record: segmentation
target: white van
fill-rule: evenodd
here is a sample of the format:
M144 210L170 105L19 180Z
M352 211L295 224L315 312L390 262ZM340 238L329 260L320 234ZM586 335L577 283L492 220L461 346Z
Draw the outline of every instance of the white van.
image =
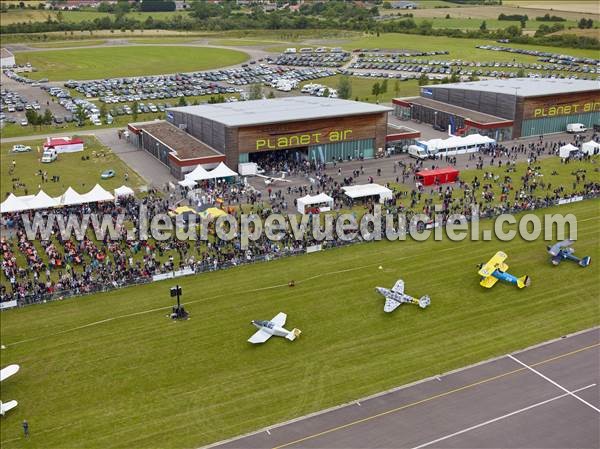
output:
M57 158L57 151L53 148L49 148L45 150L44 149L41 160L42 163L50 163L56 160Z
M570 124L567 124L567 129L565 130L569 133L573 133L584 132L587 130L584 124L578 123L574 123Z
M413 157L420 160L427 159L429 155L426 149L416 145L410 145L408 148L408 153L410 157Z
M289 54L293 54L297 52L296 48L292 47L291 48L287 48L284 52L284 53Z

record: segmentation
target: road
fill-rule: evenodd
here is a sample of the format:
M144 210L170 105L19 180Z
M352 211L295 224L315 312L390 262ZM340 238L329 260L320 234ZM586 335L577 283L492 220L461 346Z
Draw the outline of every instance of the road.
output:
M318 413L264 429L252 434L210 446L221 449L298 448L356 449L388 448L522 448L598 448L600 444L600 328L595 328L479 364Z

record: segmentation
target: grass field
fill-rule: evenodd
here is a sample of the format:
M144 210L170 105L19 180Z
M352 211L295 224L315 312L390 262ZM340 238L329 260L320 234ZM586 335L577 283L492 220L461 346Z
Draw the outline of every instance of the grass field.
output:
M463 59L471 61L510 61L533 62L537 59L532 56L501 52L494 52L476 49L476 45L491 44L495 41L430 36L412 35L388 33L383 33L378 37L373 34L354 39L349 39L340 46L350 50L357 48L373 49L372 48L388 49L421 50L419 51L445 50L451 52L447 57L451 59ZM510 46L516 48L533 49L558 53L567 53L571 55L596 58L598 52L594 50L572 49L519 44L511 44Z
M36 150L44 151L42 146L44 139L30 141L18 142L31 147L33 151L25 153L11 153L10 151L15 143L1 143L0 148L0 196L3 201L9 191L19 195L27 194L23 187L13 191L13 178L17 178L20 182L25 184L28 194L37 194L39 184L45 192L51 196L61 195L70 186L81 193L89 191L97 182L109 191L124 184L128 185L133 188L145 184L142 178L129 167L124 164L121 159L108 148L104 146L93 136L80 136L85 140L84 152L65 154L60 154L57 160L48 164L43 164L39 161L41 154ZM38 170L47 171L49 179L55 175L60 176L60 182L41 182L41 177L37 175ZM113 169L117 172L115 177L105 180L100 179L100 174L107 169ZM14 173L10 175L9 170L13 159L16 163ZM84 161L80 160L82 155L88 155L91 159ZM93 157L94 153L98 154L103 153L103 157ZM123 176L127 172L129 176L127 183Z
M446 242L385 242L357 245L310 255L180 279L184 301L193 318L187 322L174 324L165 317L172 303L167 291L172 282L154 284L1 313L2 364L19 363L22 370L3 386L3 399L17 399L20 405L3 419L0 439L3 448L171 448L194 447L311 412L599 324L598 295L599 264L583 269L570 262L554 268L549 262L544 242ZM595 259L600 256L599 200L542 211L573 213L579 218L577 252ZM532 287L522 290L500 283L489 291L480 287L475 265L490 258L498 249L506 250L511 273L532 276ZM278 338L254 348L245 341L254 331L250 319L270 318L280 311L288 313L288 325L304 331L294 344ZM383 299L374 292L375 285L390 286L400 277L405 280L408 294L430 296L433 304L426 310L404 305L389 316L382 311ZM28 419L32 436L25 442L21 437L21 420ZM296 279L294 290L287 287L288 280Z
M600 14L597 0L572 0L568 1L558 0L546 0L542 2L538 1L516 0L504 0L503 4L509 6L513 6L524 9L538 9L554 11L553 15L561 12L591 14L597 15Z
M513 14L526 14L532 20L547 13L560 16L568 20L575 21L583 17L590 17L596 20L600 20L600 14L597 7L586 12L579 12L574 9L568 10L569 1L560 3L566 6L562 11L555 7L553 11L547 6L550 2L542 1L531 1L529 2L517 0L518 3L508 4L500 6L470 6L455 8L429 8L410 11L415 17L436 18L442 18L449 14L453 17L480 19L497 19L500 14L510 15ZM521 4L528 4L527 8L520 7Z
M49 52L29 52L16 54L16 61L20 64L29 62L39 70L31 74L35 79L46 78L53 80L62 80L75 79L79 80L125 76L146 75L210 69L240 63L248 59L248 55L239 51L197 47L155 46L137 46L135 47L124 47L65 50L60 50Z
M398 93L395 92L395 79L388 79L388 87L387 92L378 98L379 103L390 103L393 98L410 96L414 95L418 95L419 91L418 80L398 81ZM372 92L373 84L382 82L384 78L371 78L351 76L350 79L352 87L352 91L351 100L357 97L361 101L375 103L376 99ZM301 86L311 83L315 83L322 84L331 88L337 89L339 84L340 74L334 76L325 78L318 80L313 80L301 83Z
M103 40L71 40L69 41L55 41L39 43L33 43L28 45L35 48L62 48L75 47L96 46L104 44L107 41Z
M3 25L25 22L41 22L46 21L49 16L53 20L57 20L57 12L53 11L36 10L28 9L11 9L1 14L0 17ZM96 19L100 19L107 16L114 20L116 16L112 14L94 11L62 11L63 20L66 22L78 23L84 21L92 21ZM189 13L184 12L174 11L172 12L133 12L126 14L127 18L144 21L151 16L154 20L173 18L171 17L179 16L187 18Z

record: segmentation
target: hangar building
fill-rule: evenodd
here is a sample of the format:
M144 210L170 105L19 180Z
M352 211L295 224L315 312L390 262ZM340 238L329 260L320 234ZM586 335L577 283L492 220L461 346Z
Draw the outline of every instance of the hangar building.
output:
M446 129L450 126L459 134L470 134L477 133L491 137L499 141L522 137L560 132L564 132L568 123L582 123L589 128L596 124L600 124L600 81L592 80L513 78L423 86L419 97L394 99L395 115L400 118L417 120L434 125L437 129Z
M378 150L386 148L387 116L392 108L379 105L346 100L304 96L169 108L166 114L167 122L184 131L215 151L224 154L226 165L236 170L239 163L281 158L306 159L326 162L339 159L372 158Z

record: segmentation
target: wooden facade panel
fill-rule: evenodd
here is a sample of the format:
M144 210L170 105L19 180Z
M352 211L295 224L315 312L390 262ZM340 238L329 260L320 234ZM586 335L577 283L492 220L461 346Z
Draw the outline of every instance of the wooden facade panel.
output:
M383 145L387 129L387 120L386 113L379 113L357 116L303 121L288 123L279 123L271 125L261 125L239 128L237 133L238 153L247 153L303 147L321 144L335 143L347 141L374 138Z
M525 99L523 109L523 119L539 119L549 117L580 114L584 113L600 111L600 90L595 91L561 95L559 96L549 96L530 98Z

